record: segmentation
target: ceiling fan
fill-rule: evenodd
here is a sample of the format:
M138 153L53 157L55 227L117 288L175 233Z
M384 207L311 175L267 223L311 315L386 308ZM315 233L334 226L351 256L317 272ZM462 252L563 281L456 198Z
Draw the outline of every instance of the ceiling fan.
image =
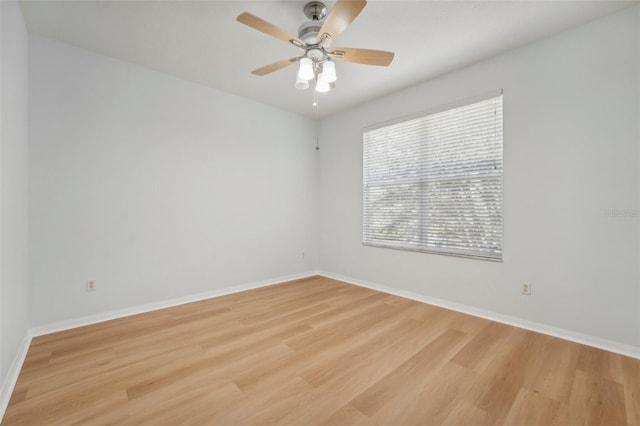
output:
M394 53L385 51L354 48L332 48L331 44L353 21L359 14L366 4L366 0L338 0L328 15L326 6L321 1L311 1L305 5L303 11L309 20L301 25L298 30L298 38L270 23L247 12L241 14L237 17L237 21L261 32L292 44L303 52L301 55L275 62L252 71L254 75L263 76L286 67L296 62L301 62L297 75L295 87L302 90L309 88L309 80L316 80L316 91L325 92L331 89L337 79L334 61L342 61L369 65L388 66L394 58Z

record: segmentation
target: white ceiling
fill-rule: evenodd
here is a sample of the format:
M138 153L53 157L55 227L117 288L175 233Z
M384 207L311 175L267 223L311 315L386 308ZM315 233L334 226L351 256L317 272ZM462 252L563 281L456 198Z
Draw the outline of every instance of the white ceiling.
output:
M312 117L318 116L312 105L313 90L298 91L293 88L296 67L292 66L263 77L253 76L250 71L261 66L297 55L299 51L294 46L261 33L239 23L235 19L241 12L248 11L295 35L300 24L306 20L302 11L305 1L26 1L21 3L29 31L208 86ZM330 115L354 105L432 78L441 74L545 37L638 3L633 1L427 1L370 0L364 10L347 30L333 43L333 47L356 47L393 51L397 55L389 68L337 62L338 81L336 89L320 97L319 117ZM335 2L331 0L324 3L330 8Z

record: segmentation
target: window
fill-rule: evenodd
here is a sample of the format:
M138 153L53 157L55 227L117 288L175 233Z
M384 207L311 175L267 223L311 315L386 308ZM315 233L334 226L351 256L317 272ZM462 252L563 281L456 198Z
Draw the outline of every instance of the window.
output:
M502 260L503 208L503 151L502 94L434 113L365 129L363 139L363 245L411 250L498 260Z

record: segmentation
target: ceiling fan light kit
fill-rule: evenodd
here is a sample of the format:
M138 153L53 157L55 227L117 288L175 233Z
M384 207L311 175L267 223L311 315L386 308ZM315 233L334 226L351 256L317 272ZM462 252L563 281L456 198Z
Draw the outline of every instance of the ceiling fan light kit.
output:
M263 76L283 68L295 62L299 62L299 68L296 75L295 88L299 90L305 90L309 88L309 81L315 79L315 92L327 92L333 87L337 77L335 61L339 61L381 66L388 66L395 55L391 52L367 49L347 48L330 48L331 44L351 23L359 14L366 5L366 0L338 0L332 9L328 14L326 6L321 1L311 1L304 6L303 12L309 20L298 27L298 37L293 36L272 24L247 12L241 14L236 18L239 22L273 37L288 42L304 52L299 56L276 62L252 71L254 75Z
M330 84L320 78L319 77L316 83L315 90L320 93L324 93L329 91L331 88Z
M335 63L330 61L326 61L322 66L322 71L320 75L322 80L326 81L327 83L331 83L336 81L337 80L337 76L335 67Z
M297 76L294 87L298 90L305 90L309 88L309 81L304 79L302 79L298 76Z
M304 80L312 80L315 76L314 65L312 59L306 57L300 58L300 65L298 73L298 78Z

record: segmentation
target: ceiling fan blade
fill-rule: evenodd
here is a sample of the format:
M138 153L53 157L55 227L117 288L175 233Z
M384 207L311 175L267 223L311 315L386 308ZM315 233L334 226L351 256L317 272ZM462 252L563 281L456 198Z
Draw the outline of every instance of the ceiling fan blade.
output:
M274 37L287 42L292 42L295 44L304 46L304 43L296 37L268 22L258 17L247 12L244 12L237 17L237 21L257 30Z
M391 63L394 57L394 53L385 51L354 48L336 48L329 54L333 60L350 62L370 65L387 66Z
M330 45L331 41L336 39L353 21L359 14L366 5L366 0L338 0L329 13L318 35L318 41L322 42L325 33L331 38L323 42L324 46L327 47Z
M279 61L265 66L252 71L251 73L258 76L263 76L281 69L293 63L300 58L296 57L293 57L288 59Z

